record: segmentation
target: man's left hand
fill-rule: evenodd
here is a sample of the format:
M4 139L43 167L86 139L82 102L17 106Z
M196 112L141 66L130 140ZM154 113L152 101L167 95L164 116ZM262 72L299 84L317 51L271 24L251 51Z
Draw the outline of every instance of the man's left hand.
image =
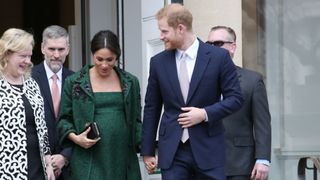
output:
M195 125L200 123L205 120L206 116L206 113L204 109L193 107L184 107L180 109L184 112L180 114L179 115L178 121L182 128L187 128Z
M63 155L59 154L55 154L51 156L52 168L53 166L54 173L56 177L60 177L58 176L60 175L65 164L66 163L65 158Z

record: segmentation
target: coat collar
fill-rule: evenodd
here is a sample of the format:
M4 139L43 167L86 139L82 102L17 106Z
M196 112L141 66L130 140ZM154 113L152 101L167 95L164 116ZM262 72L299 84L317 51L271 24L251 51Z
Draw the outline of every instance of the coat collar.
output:
M78 75L75 80L75 84L73 87L73 93L75 93L75 95L81 97L81 91L86 93L85 94L91 99L94 99L94 94L91 85L89 77L89 69L93 67L93 65L87 65L82 69L81 69ZM132 84L132 82L128 76L124 71L117 67L114 67L114 69L118 75L119 77L122 89L122 92L124 96L125 101L130 91Z
M50 88L49 81L48 83L47 73L45 69L44 60L42 63L34 67L35 71L35 72L39 73L33 76L33 78L37 79L40 82L38 83L45 100L46 101L49 103L51 112L54 113L54 111L52 99Z
M172 88L173 93L174 92L181 102L182 103L184 103L184 100L182 95L181 90L179 83L178 72L177 74L176 56L176 50L167 50L165 51L166 55L165 59L163 59L164 63L162 63L164 67L164 71L167 71L163 74L166 74L168 77L168 81L170 84Z
M130 78L129 78L127 73L124 72L124 71L117 67L114 68L118 75L119 75L121 84L122 90L124 96L124 100L126 100L130 91L132 87L132 82Z

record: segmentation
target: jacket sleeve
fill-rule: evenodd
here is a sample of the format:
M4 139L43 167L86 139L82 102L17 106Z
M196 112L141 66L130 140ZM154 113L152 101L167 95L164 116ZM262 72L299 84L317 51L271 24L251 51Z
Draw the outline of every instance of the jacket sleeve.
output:
M255 144L255 148L256 148L255 152L256 159L265 159L270 161L271 151L271 117L270 115L266 89L261 75L260 77L254 88L253 92L252 101L252 113L254 121Z
M36 81L33 78L29 78L27 81L27 86L30 86L27 88L31 90L27 92L28 99L35 99L35 103L37 103L38 108L35 108L35 120L37 128L38 138L39 136L40 145L44 154L45 155L49 155L51 154L49 140L48 130L45 119L44 108L44 103L39 86Z
M134 83L135 90L134 90L135 108L135 122L136 120L135 129L135 141L134 139L135 146L140 148L141 138L141 131L142 127L141 116L141 102L140 87L139 83L137 79L135 79L135 85Z
M69 133L74 132L76 132L73 121L72 101L72 90L73 84L70 78L66 78L62 93L60 107L59 121L57 127L59 139L59 143L64 147L71 147L73 143L68 138Z
M206 111L209 119L208 124L209 122L210 126L215 124L218 121L236 111L241 108L243 101L240 85L237 74L236 68L229 55L230 54L224 53L223 58L220 69L221 71L219 76L220 82L221 91L223 96L223 100L206 107L205 108Z

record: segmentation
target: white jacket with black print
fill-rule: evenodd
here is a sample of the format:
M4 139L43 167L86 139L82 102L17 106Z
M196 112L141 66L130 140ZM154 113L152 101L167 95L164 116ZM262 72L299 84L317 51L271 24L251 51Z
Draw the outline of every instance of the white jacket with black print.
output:
M50 151L48 137L48 133L44 117L44 104L38 84L31 78L26 79L23 84L23 90L22 92L16 89L12 86L4 79L0 76L0 179L23 179L27 180L27 169L28 165L27 154L27 146L26 123L25 109L23 103L22 95L25 94L33 110L40 150L40 155L45 173L46 171L45 160L44 156L50 154Z

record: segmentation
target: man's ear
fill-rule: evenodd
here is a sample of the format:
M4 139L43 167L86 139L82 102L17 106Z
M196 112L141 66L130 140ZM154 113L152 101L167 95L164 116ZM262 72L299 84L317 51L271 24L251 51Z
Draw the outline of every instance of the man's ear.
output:
M234 55L237 47L236 43L232 43L231 45L230 43L229 50L231 54L232 52L232 57Z
M67 54L69 54L70 50L70 44L68 44L67 47L66 52L67 50Z
M183 32L186 31L186 26L185 26L182 24L178 24L177 29L179 32Z
M44 43L42 41L41 46L41 51L44 55Z

